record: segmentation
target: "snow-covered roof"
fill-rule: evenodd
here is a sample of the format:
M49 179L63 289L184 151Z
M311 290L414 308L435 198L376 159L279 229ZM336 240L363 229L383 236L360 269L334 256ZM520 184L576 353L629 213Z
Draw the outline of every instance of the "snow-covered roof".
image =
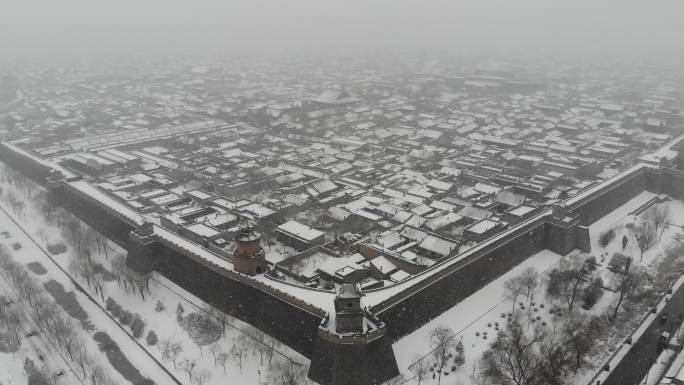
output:
M293 220L281 224L277 228L278 230L290 235L293 235L299 238L303 239L307 241L312 241L323 235L324 233L320 231L305 225Z
M465 230L469 231L476 234L483 234L497 226L499 222L487 219L482 219L484 220L479 221L470 226L468 226Z
M218 235L219 231L203 223L197 223L186 227L186 229L194 233L203 237L208 238Z

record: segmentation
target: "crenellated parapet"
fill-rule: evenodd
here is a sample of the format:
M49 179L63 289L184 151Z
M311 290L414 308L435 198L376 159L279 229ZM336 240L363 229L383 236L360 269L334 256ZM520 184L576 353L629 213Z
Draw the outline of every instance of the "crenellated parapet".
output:
M326 315L319 325L309 372L309 378L323 385L369 385L383 383L397 376L399 372L386 325L367 308L360 308L360 300L363 295L358 285L344 284L339 289L335 299L335 313Z
M563 203L553 205L551 215L547 217L547 221L545 227L545 247L554 252L561 255L565 255L576 248L578 248L578 236L585 236L585 232L579 232L581 219L579 214L571 212L568 209ZM583 249L588 247L589 242L581 242ZM586 234L588 237L588 232Z
M156 269L157 262L156 253L157 236L154 232L154 225L150 222L145 222L143 225L129 233L129 241L128 254L126 260L127 265L131 268L140 273L148 273Z

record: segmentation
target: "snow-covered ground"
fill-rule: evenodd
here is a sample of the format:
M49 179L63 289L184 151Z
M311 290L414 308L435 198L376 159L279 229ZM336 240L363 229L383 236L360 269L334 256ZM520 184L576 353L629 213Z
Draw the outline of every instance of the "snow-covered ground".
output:
M669 222L678 226L667 226L664 230L659 229L654 244L640 256L640 252L631 230L628 226L637 225L644 220L638 215L629 215L658 195L650 192L643 192L590 226L589 227L591 240L592 254L600 260L602 255L605 259L604 264L607 264L614 253L619 252L633 257L633 263L642 266L651 271L664 255L665 251L672 247L677 241L675 237L683 232L679 226L684 224L684 202L674 200L659 204L669 207L671 215ZM614 229L616 236L604 249L599 243L599 236L610 229ZM624 235L628 238L627 246L623 251L621 244Z
M457 380L468 381L472 367L489 347L496 335L495 323L499 322L503 326L505 322L500 313L510 313L513 307L511 299L504 298L504 283L510 278L518 275L528 268L533 268L540 274L554 266L561 260L561 256L548 250L543 250L524 261L520 264L417 330L396 342L393 346L400 372L408 378L412 376L409 368L418 358L430 353L429 333L438 326L446 325L456 332L463 340L465 351L465 363L456 372L449 376L447 384ZM422 382L428 384L437 383L431 378ZM487 339L484 338L484 332L487 332ZM537 297L543 296L539 293Z
M534 268L540 275L541 286L535 298L537 304L543 303L546 310L551 306L545 298L544 272L548 272L563 258L547 249L534 255L458 304L420 328L396 342L393 347L401 373L407 378L414 377L408 366L431 351L429 339L430 332L440 325L446 325L462 337L465 348L465 364L447 377L442 377L442 382L450 383L469 383L473 367L496 336L495 323L499 322L502 328L506 319L501 317L501 313L510 313L512 308L512 300L504 298L504 283L509 279L519 274L529 267ZM634 264L653 269L666 250L671 246L681 229L675 226L669 226L663 233L662 238L644 253L643 260L638 257L640 253L632 238L624 252L621 247L622 235L630 233L625 223L636 223L642 219L630 214L658 195L650 192L643 192L589 227L593 255L599 259L603 253L605 259L595 274L608 278L613 274L606 269L612 253L619 251L634 256ZM611 310L616 299L615 293L605 290L599 301L589 310L577 309L587 315L599 315ZM672 214L670 223L684 225L684 203L677 201L666 202ZM616 230L616 238L605 248L601 247L598 240L601 233L612 228ZM593 375L595 368L588 368L579 372L575 380L578 384ZM601 346L602 357L594 357L598 363L616 347ZM548 311L539 311L542 321L551 322ZM430 377L421 383L429 384L438 382ZM613 340L618 346L621 339L617 336ZM408 383L417 383L416 378ZM483 339L485 331L488 338Z
M26 375L22 368L24 356L29 355L24 351L16 353L8 353L0 352L0 368L2 368L2 372L0 374L0 383L4 385L25 385L27 381Z
M55 380L56 385L67 384L78 384L79 380L74 373L68 370L69 364L67 360L44 335L39 334L32 337L24 337L17 352L0 352L0 384L7 385L23 385L27 383L27 374L23 368L26 359L32 360L40 371L47 377ZM19 309L23 306L15 294L14 288L0 278L0 296L12 300L15 304L9 305ZM21 309L23 335L33 330L39 330L26 309ZM59 372L64 373L58 376Z
M676 225L684 225L684 202L675 200L659 204L668 206L671 216L669 222L675 225L666 227L657 237L654 245L644 252L643 258L640 257L640 252L627 225L631 224L638 225L643 219L638 215L631 214L636 210L640 208L658 195L650 192L643 192L596 222L589 227L591 240L592 254L596 256L598 261L603 257L604 261L598 272L604 277L604 282L608 283L612 275L607 269L611 256L617 252L632 256L634 265L642 266L648 271L653 273L668 250L679 243L678 238L682 233L682 229ZM611 336L612 345L603 347L588 360L596 364L592 367L586 367L575 375L575 384L584 384L588 382L602 365L620 345L624 337L628 335L633 330L621 330L621 335ZM598 315L601 311L614 306L616 293L605 291L603 297L592 309L592 313ZM604 248L599 243L600 234L613 228L616 234L615 238ZM621 243L624 235L629 239L627 247L623 250ZM646 314L633 314L633 321L641 320Z

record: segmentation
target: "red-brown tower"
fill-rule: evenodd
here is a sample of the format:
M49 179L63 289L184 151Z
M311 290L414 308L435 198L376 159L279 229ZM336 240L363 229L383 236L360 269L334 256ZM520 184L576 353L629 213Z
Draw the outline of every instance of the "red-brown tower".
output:
M233 257L233 263L235 271L253 276L253 275L264 273L268 270L268 265L265 259L265 252L261 244L261 239L260 234L255 231L251 225L246 224L240 228L235 238L236 245Z

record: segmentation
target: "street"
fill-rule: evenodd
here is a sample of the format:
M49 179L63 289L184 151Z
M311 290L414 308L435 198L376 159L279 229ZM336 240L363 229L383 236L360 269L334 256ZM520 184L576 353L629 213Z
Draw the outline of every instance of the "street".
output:
M680 288L673 294L668 302L652 323L638 340L634 342L632 347L624 358L614 369L607 379L600 385L636 385L646 374L650 367L654 362L659 353L657 349L659 336L665 331L675 331L679 326L678 314L684 314L684 286L680 286ZM668 317L667 322L660 323L660 319L665 313Z
M118 324L108 315L95 299L88 295L68 273L68 272L60 267L40 245L37 241L30 236L4 209L0 209L0 222L3 226L2 230L7 230L12 236L13 241L19 242L23 247L18 253L28 253L48 271L47 275L62 284L65 290L73 292L79 303L84 309L95 326L96 330L105 332L123 348L131 361L136 363L136 367L140 369L143 375L158 384L173 384L179 382L167 371L148 353ZM93 353L97 351L97 344L89 339ZM106 363L105 356L99 358L106 367L110 367L111 363Z

